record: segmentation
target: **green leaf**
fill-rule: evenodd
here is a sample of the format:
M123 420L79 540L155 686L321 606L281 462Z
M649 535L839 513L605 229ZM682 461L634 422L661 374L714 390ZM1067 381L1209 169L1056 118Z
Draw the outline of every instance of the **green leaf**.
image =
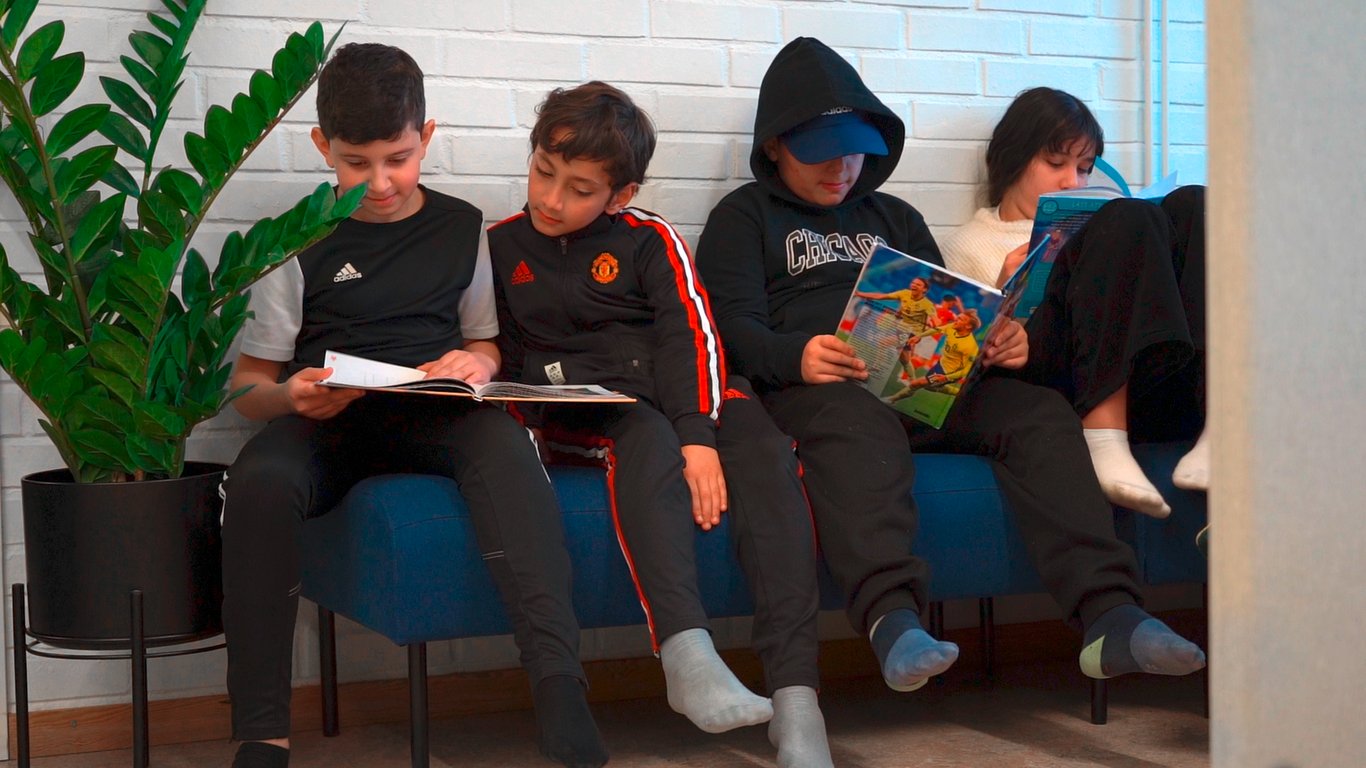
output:
M179 33L179 28L175 23L153 13L148 13L147 18L152 25L169 39L175 39Z
M30 243L34 250L35 254L43 265L49 269L53 270L61 277L62 283L66 282L68 277L66 272L67 264L64 256L49 243L39 237L30 235Z
M177 2L173 0L162 0L163 6L164 4L178 22L183 19L185 14L185 3Z
M101 135L108 139L118 147L140 161L146 161L147 149L146 141L141 131L124 115L111 110L107 114L103 123L98 129Z
M281 85L283 92L292 94L303 80L302 69L294 53L287 48L280 48L273 57L271 71L275 79Z
M0 77L0 105L3 105L5 113L9 115L22 115L24 110L24 96L20 89L7 77ZM12 124L17 127L18 123Z
M179 240L184 237L186 228L184 214L172 198L166 194L156 190L149 190L140 196L138 208L139 220L148 231L163 238L166 242Z
M35 297L35 302L45 316L56 323L48 328L54 332L54 347L57 343L64 344L73 339L84 339L86 335L80 309L76 304L74 294L69 291L64 291L57 300L43 293Z
M335 199L335 194L329 185L323 184L318 187L306 198L307 204L304 210L304 226L310 228L322 222L324 215L330 208L332 203Z
M91 368L89 371L90 375L106 388L116 397L127 406L132 407L138 396L137 387L131 379L118 373L100 368Z
M26 344L22 336L12 328L0 329L0 366L12 374L17 360L21 354Z
M233 269L241 265L243 252L243 237L239 231L231 231L225 237L214 272L214 283L221 285L224 276Z
M300 70L301 79L306 79L307 75L317 68L320 63L313 45L304 37L296 33L291 33L286 40L286 48L296 57Z
M151 128L153 121L153 114L151 108L143 98L128 84L110 77L100 76L100 81L104 91L113 103L117 107L130 118L146 127Z
M140 196L141 190L137 181L125 167L115 163L100 180L114 190L135 198Z
M107 104L89 104L77 108L60 118L49 133L46 141L47 151L50 156L60 155L90 134L100 128L112 110Z
M105 326L96 326L96 338L89 343L88 350L92 358L100 367L120 373L130 378L141 375L144 359L140 354L120 341L108 337L107 333L101 333Z
M74 430L70 435L72 448L78 458L102 468L126 467L131 463L128 451L123 441L108 432L95 429Z
M194 133L186 133L184 140L184 145L187 157L194 168L208 185L215 186L222 180L228 167L228 161L220 152L218 148L202 136Z
M185 419L170 408L160 403L150 402L139 403L134 415L135 422L142 433L151 437L159 437L164 438L177 437L187 432L188 426Z
M335 224L351 216L359 207L368 188L368 184L361 184L349 190L338 199L329 213L331 222ZM331 189L329 184L325 183L319 186Z
M280 112L285 100L281 88L268 72L257 70L250 78L249 90L250 96L258 102L267 116L272 118Z
M75 196L84 191L106 174L114 162L117 151L114 146L99 146L85 150L74 157L57 171L55 181L57 199L64 203L72 200Z
M323 61L326 52L325 47L324 33L321 23L315 21L309 25L304 36L306 40L310 45L315 57L316 61Z
M16 352L6 363L6 368L17 382L23 383L27 381L37 359L47 352L47 344L43 338L35 336L30 342L22 346L17 347Z
M232 104L232 111L234 116L243 129L248 139L248 143L262 137L268 126L269 120L259 104L249 96L242 94L237 94L234 98Z
M7 50L12 50L30 19L37 5L38 0L13 0L0 33L0 39Z
M157 76L146 66L134 59L126 55L120 57L120 61L125 70L142 89L146 93L153 96L159 92L159 84Z
M36 74L29 96L30 105L34 116L46 115L67 99L79 84L84 74L85 59L82 52L73 52L53 59Z
M181 292L185 299L186 304L191 306L201 303L211 293L210 274L206 262L196 249L190 249L185 258L182 276L182 288Z
M199 184L192 176L185 172L177 169L165 169L158 175L156 187L170 198L182 209L195 216L200 214L203 201L203 192Z
M17 61L18 74L21 82L26 82L33 77L36 72L51 60L63 41L65 29L63 21L53 21L33 32L23 43Z
M240 157L247 142L244 130L234 118L231 112L219 105L213 105L206 112L204 137L229 161Z
M129 42L132 48L147 65L153 70L159 69L171 50L171 44L164 39L152 33L144 31L135 31L129 35Z
M110 240L116 235L127 197L118 193L94 206L80 221L70 245L72 260L79 263L89 254L92 246Z

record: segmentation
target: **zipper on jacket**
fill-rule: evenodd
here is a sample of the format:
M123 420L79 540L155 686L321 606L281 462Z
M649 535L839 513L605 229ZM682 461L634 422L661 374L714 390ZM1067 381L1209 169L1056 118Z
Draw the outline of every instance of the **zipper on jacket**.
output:
M561 299L563 311L568 319L571 326L575 325L573 314L570 310L569 281L569 271L567 263L568 251L568 239L565 235L559 238L562 261L557 270L560 284Z

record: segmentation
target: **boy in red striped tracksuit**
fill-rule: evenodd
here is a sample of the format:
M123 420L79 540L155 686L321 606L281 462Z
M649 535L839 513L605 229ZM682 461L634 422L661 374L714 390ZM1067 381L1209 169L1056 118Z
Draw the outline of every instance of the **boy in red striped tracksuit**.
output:
M637 588L665 674L670 705L706 732L719 732L772 720L768 731L783 766L830 766L823 720L817 704L815 539L790 440L776 428L743 379L727 377L705 290L698 281L687 245L669 223L653 213L627 206L639 188L656 142L652 122L623 92L601 82L550 92L532 130L527 207L488 230L506 378L532 383L595 383L638 397L633 404L563 404L527 411L528 421L542 428L551 442L591 449L606 460L617 537ZM725 511L732 515L731 533L755 597L754 646L763 663L771 700L751 693L716 655L698 590L692 524L711 531Z

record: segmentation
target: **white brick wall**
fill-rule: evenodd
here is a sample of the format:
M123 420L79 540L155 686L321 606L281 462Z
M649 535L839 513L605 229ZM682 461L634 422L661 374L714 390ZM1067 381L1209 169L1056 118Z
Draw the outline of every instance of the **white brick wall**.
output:
M713 202L746 179L756 90L772 55L795 35L816 35L837 48L908 123L908 148L888 190L916 203L939 235L966 219L975 205L985 139L1008 101L1024 87L1043 83L1072 90L1092 104L1108 132L1110 155L1129 176L1138 175L1142 151L1140 0L667 0L497 0L435 3L419 0L217 0L193 42L191 63L174 124L163 147L165 162L183 163L180 137L185 127L199 124L208 105L224 101L244 87L251 70L269 66L270 56L288 33L321 18L329 35L346 20L342 41L376 40L405 47L427 72L429 113L440 125L429 154L427 184L468 198L494 222L520 207L524 192L527 130L547 89L595 78L618 82L652 113L660 132L659 149L640 202L668 216L694 241ZM211 263L227 230L281 209L328 176L308 136L314 117L311 93L260 149L218 202L218 220L205 226L197 243ZM1171 162L1188 181L1205 181L1204 9L1201 0L1170 2ZM23 474L53 466L58 461L22 394L6 379L0 382L0 492L6 586L24 575L18 484ZM92 75L115 71L128 34L158 0L44 0L34 24L60 17L67 21L66 49L84 48ZM126 671L116 663L35 662L30 671L35 708L54 708L120 701L127 697ZM405 657L369 632L344 625L342 678L402 676ZM177 696L221 690L221 659L152 664L154 696ZM503 638L433 648L433 669L515 665L511 642ZM191 458L230 460L251 427L231 412L201 427L190 447ZM648 653L642 629L590 633L583 646L589 658ZM17 205L0 195L0 239L17 267L30 272L37 266L25 247ZM311 610L302 611L295 677L316 680ZM744 626L722 623L717 637L728 645L746 643ZM101 98L93 76L76 97ZM828 635L848 626L837 616L822 621Z

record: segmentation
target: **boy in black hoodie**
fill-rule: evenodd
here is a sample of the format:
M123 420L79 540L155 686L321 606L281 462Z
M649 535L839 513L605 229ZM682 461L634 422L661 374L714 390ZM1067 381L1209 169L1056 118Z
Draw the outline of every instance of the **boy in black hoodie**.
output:
M1076 415L1055 391L989 373L956 405L941 431L901 418L856 382L868 376L863 362L833 334L864 260L878 242L941 265L941 255L921 215L902 200L876 191L894 170L905 143L903 122L869 91L847 61L816 39L798 38L781 50L761 82L751 163L756 180L731 193L714 208L698 244L698 262L712 293L731 369L752 381L779 427L796 439L822 549L846 600L850 622L870 639L889 687L911 691L952 664L959 649L925 634L915 615L928 598L928 567L909 552L918 517L912 495L912 450L975 453L993 457L995 473L1046 587L1086 637L1079 663L1084 673L1097 679L1136 671L1182 675L1204 667L1204 654L1140 608L1133 553L1114 534L1111 509L1097 482ZM1025 333L1014 323L985 347L982 361L997 368L1020 368L1028 357Z
M665 675L669 704L703 730L715 733L771 720L769 734L783 767L822 768L831 765L822 716L817 705L815 544L790 438L778 431L744 379L727 378L705 290L697 280L689 249L670 224L655 214L627 206L638 189L655 146L654 126L623 92L605 83L591 82L569 90L555 89L540 107L532 135L527 208L488 230L507 378L533 383L598 383L638 397L632 405L555 405L525 414L553 443L605 458L618 540L636 585ZM733 515L731 530L756 603L753 643L762 661L772 701L750 693L716 654L698 591L692 524L709 531L727 510Z

